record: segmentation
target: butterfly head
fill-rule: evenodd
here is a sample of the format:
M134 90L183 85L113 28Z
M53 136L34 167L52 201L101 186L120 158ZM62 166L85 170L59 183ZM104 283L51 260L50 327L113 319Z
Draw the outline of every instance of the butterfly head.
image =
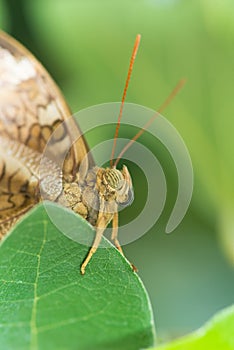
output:
M103 176L103 182L106 187L110 192L115 193L115 200L118 205L123 206L123 207L128 206L133 202L134 196L132 182L130 174L126 166L123 166L122 170L119 170L113 167L114 168L108 168L104 169Z

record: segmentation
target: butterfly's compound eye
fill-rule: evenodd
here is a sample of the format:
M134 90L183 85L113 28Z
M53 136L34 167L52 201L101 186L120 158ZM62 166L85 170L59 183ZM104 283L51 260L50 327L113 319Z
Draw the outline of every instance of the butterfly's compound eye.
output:
M109 169L105 169L104 178L104 182L108 185L110 190L115 192L117 204L123 207L127 206L131 204L134 198L134 194L130 175L126 166L125 165L121 171L114 168Z
M110 168L106 169L104 176L104 178L106 182L112 189L117 191L121 189L123 186L124 182L124 178L122 174L119 170L115 169L108 169Z

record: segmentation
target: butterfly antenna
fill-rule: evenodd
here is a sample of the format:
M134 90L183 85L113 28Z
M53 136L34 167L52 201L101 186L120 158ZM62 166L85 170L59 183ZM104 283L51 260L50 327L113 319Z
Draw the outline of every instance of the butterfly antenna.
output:
M136 38L133 50L130 61L127 77L122 97L120 109L116 127L113 144L110 161L111 168L113 165L113 160L116 147L117 140L120 126L121 119L122 117L124 104L126 97L127 92L133 68L134 63L139 46L140 42L141 36L139 33L136 37Z
M158 110L140 130L126 145L122 150L118 156L114 164L114 167L116 167L119 161L122 157L123 155L131 146L147 129L154 121L159 115L159 114L163 112L167 106L168 106L185 84L186 83L186 79L181 79L177 84L175 88L172 91L167 98L163 103Z

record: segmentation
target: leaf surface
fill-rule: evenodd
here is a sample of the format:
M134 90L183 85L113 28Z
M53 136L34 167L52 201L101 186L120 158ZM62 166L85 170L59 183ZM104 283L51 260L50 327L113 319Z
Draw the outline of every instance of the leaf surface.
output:
M102 242L102 246L93 257L83 277L80 273L79 268L90 247L77 242L85 236L91 241L95 233L94 229L83 219L70 211L52 203L45 203L34 208L14 229L2 243L0 249L0 329L1 349L103 349L135 349L146 348L153 345L154 339L154 334L151 308L148 297L142 284L137 275L133 273L129 264L121 255L105 238ZM68 223L72 233L76 232L76 241L70 239L60 232L48 216L55 215L62 223Z

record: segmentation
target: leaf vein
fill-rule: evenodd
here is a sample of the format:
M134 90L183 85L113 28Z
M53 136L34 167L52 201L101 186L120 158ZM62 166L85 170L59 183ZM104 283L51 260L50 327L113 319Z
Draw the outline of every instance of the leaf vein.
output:
M30 349L34 350L38 349L38 331L36 321L37 313L38 293L37 289L40 271L41 259L41 255L44 248L46 241L47 227L47 223L48 222L44 221L44 233L42 243L39 252L37 256L37 268L35 281L34 286L34 297L33 302L31 319L30 323L31 331L31 344Z

